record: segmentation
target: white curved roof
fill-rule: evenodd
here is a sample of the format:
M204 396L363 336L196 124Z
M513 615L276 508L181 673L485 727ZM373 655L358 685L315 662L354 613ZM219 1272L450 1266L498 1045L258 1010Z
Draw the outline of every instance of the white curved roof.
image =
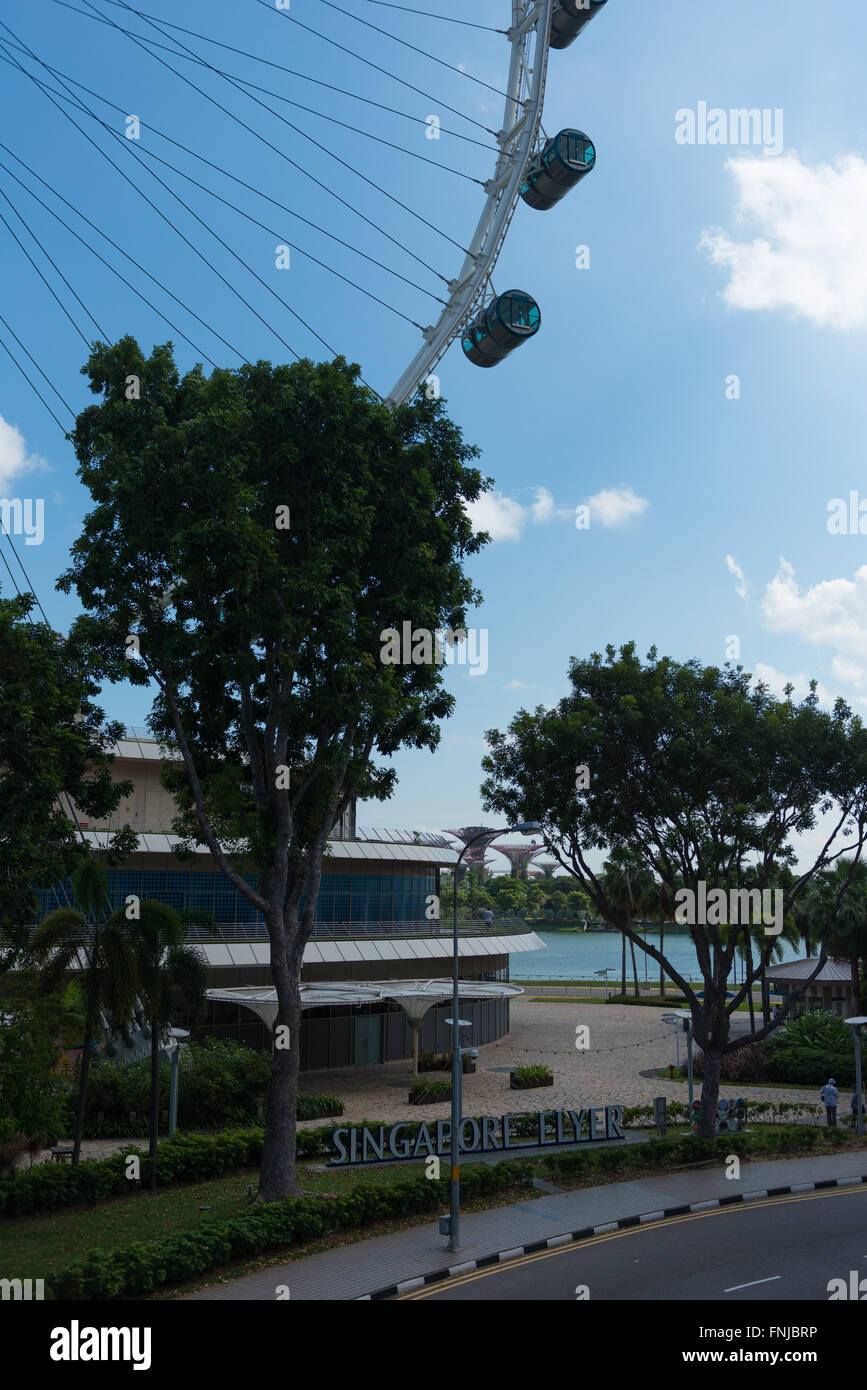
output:
M301 1010L338 1005L354 1006L390 1000L396 1002L406 1011L414 1025L419 1025L425 1013L435 1004L450 1000L453 996L453 980L444 978L383 981L301 983ZM273 985L208 989L207 998L219 1002L236 1003L252 1009L272 1030L277 1015L277 991ZM523 994L523 989L512 984L484 981L459 981L459 996L462 1000L483 999L508 999Z
M331 940L318 938L305 945L303 965L382 961L385 966L393 960L446 961L453 957L451 935L436 937L405 937L341 939ZM244 942L195 942L212 968L266 966L270 964L270 946L267 940ZM459 937L458 948L459 957L499 956L544 949L544 943L533 931L519 934L499 936L492 933L481 937Z

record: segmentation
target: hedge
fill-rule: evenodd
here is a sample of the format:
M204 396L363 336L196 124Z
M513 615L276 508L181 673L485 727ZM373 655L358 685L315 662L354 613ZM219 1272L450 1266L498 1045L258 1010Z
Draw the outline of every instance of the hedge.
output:
M84 1161L77 1165L46 1163L0 1179L0 1216L27 1215L73 1205L92 1205L129 1192L125 1160L130 1153L141 1156L141 1185L146 1186L150 1171L148 1155L130 1145L108 1159ZM157 1178L159 1186L198 1181L241 1168L256 1167L260 1163L264 1138L263 1129L247 1129L215 1135L181 1135L160 1142ZM833 1144L845 1143L848 1130L778 1124L773 1132L760 1136L731 1133L718 1137L728 1153L741 1151L731 1146L747 1142L769 1153L811 1148L821 1140ZM564 1160L568 1168L580 1163L614 1171L619 1165L633 1164L648 1144L606 1149L578 1149L559 1155L543 1155L545 1164ZM296 1131L296 1157L301 1162L327 1158L332 1152L332 1133L345 1125L329 1125ZM533 1139L538 1136L538 1112L525 1112L512 1122L512 1133L516 1138ZM652 1108L646 1105L624 1109L623 1125L634 1128L652 1120ZM781 1115L810 1107L783 1104L749 1107L749 1119L774 1111ZM679 1157L690 1152L685 1145L713 1143L690 1135L680 1140L648 1141L651 1145L661 1143L676 1144ZM675 1101L667 1107L670 1120L686 1120L688 1106ZM405 1137L413 1141L423 1120L405 1123ZM375 1122L361 1121L351 1127L359 1128Z
M92 1205L130 1192L130 1180L125 1177L127 1156L137 1154L141 1161L141 1185L146 1187L150 1174L150 1160L144 1152L130 1145L108 1159L84 1161L77 1165L48 1163L19 1171L13 1176L0 1179L0 1213L10 1216L32 1214L71 1205ZM180 1136L160 1142L157 1169L157 1185L162 1186L211 1178L235 1169L257 1165L261 1159L264 1136L263 1130L229 1132L218 1135Z
M97 1252L46 1280L46 1294L53 1299L106 1299L141 1296L166 1285L182 1283L225 1263L301 1243L332 1230L350 1229L440 1208L448 1202L449 1180L414 1177L395 1185L360 1184L349 1194L335 1198L296 1198L253 1208L248 1213L228 1221L217 1222L193 1234L167 1237L151 1245L138 1243L108 1254ZM462 1174L462 1195L465 1200L510 1188L531 1186L530 1167L507 1159L496 1165L481 1165Z

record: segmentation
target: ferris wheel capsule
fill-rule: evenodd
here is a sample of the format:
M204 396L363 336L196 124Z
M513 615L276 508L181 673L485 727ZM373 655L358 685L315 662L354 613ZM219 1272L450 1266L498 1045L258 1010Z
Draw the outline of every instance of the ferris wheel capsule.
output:
M550 47L559 50L568 47L607 1L605 0L555 0L554 8L552 12L549 40Z
M524 202L537 210L548 210L593 169L596 161L595 147L583 132L567 128L554 136L531 161L520 195Z
M469 360L478 366L487 368L495 366L517 347L537 333L541 322L541 313L538 305L528 293L518 290L509 290L493 299L479 316L469 326L462 338L463 351Z

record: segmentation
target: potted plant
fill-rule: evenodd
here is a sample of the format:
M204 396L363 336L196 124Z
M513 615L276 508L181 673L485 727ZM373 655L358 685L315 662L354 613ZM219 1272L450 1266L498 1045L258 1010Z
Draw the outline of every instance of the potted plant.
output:
M553 1074L546 1065L530 1065L516 1068L512 1071L510 1078L510 1088L522 1090L548 1086L552 1086L554 1081Z

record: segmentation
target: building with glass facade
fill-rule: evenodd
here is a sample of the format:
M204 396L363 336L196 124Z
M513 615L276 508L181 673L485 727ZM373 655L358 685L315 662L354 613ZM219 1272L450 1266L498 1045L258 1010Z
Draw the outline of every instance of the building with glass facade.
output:
M384 983L449 977L452 970L452 928L447 903L442 922L431 916L439 899L440 870L457 862L457 851L445 836L385 830L359 830L353 806L334 829L328 844L313 934L304 951L302 983ZM114 775L135 785L133 794L121 803L110 826L78 822L93 848L102 848L119 825L130 824L139 834L138 849L121 867L108 870L112 907L121 908L130 896L161 901L178 910L204 910L216 919L216 926L188 930L207 958L210 988L220 991L271 984L268 937L261 915L225 877L204 847L192 860L181 860L171 852L177 840L170 830L176 811L171 795L160 785L161 751L154 740L129 737L117 745ZM392 999L304 1008L301 1029L301 1065L304 1070L372 1064L411 1057L414 1039L407 1012ZM508 981L511 954L544 948L542 942L523 923L497 924L486 931L480 922L461 924L459 945L461 978L475 983ZM205 1023L193 1027L193 1034L231 1038L262 1049L271 1045L267 1025L248 1005L212 999ZM472 1023L472 1044L491 1042L509 1032L509 999L476 997L462 1004L462 1015ZM436 1003L425 1014L417 1042L422 1050L443 1051L450 1047L450 1004ZM68 902L69 884L59 884L42 894L42 913ZM256 875L244 876L255 886Z

